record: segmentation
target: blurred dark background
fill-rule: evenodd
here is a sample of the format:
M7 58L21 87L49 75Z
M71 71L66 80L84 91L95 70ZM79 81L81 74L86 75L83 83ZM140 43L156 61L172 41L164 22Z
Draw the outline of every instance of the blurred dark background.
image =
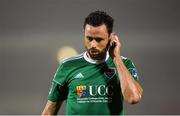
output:
M122 55L131 58L135 64L136 64L144 91L143 99L138 105L129 105L125 103L125 114L180 114L180 41L179 39L180 35L180 14L180 0L0 0L0 114L40 114L46 103L48 93L54 73L56 70L58 63L56 59L58 50L61 47L67 45L73 47L80 53L84 51L83 38L83 28L82 28L84 19L91 11L98 10L104 10L112 16L115 20L114 30L120 38L122 45ZM64 109L65 103L59 113L60 114L64 114Z

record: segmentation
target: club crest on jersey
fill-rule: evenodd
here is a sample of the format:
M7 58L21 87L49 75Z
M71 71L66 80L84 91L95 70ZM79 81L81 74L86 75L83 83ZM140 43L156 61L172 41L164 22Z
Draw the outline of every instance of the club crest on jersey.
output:
M82 97L86 96L87 92L87 87L85 86L77 86L76 89L76 93L78 97Z
M106 77L111 78L115 75L116 71L115 68L111 67L106 68L104 69L104 73Z
M134 67L131 71L132 76L137 80L139 80L138 73L137 75L137 71Z

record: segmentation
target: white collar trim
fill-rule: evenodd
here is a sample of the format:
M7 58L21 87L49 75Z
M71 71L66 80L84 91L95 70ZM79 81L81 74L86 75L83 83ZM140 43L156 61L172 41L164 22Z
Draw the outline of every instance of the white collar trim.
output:
M84 55L83 55L85 60L90 63L95 64L99 64L104 62L108 60L109 56L109 54L110 53L106 52L106 56L105 60L97 61L99 60L94 60L88 57L87 56L87 52L85 52Z

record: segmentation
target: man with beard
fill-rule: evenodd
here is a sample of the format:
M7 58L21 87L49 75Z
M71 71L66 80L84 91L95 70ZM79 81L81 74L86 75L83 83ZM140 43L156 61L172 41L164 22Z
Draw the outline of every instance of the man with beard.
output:
M63 61L59 66L55 74L50 91L48 97L48 101L42 113L44 115L57 114L63 100L66 100L66 114L69 115L116 115L123 114L123 100L124 100L131 104L137 104L141 99L142 93L142 89L138 82L138 77L136 69L134 65L131 60L125 57L121 56L121 44L117 36L113 31L112 33L113 25L113 18L103 11L96 11L91 13L85 18L84 25L84 44L87 51L75 57L72 57Z

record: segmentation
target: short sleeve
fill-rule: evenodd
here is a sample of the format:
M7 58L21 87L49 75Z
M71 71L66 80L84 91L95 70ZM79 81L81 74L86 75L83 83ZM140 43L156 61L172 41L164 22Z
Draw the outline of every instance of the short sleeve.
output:
M137 70L134 64L131 60L127 58L127 59L124 60L124 64L125 64L128 70L132 76L136 81L139 81L139 78Z
M51 87L49 92L48 99L49 100L54 102L57 101L66 99L67 95L66 79L67 78L66 76L67 72L66 74L66 68L65 70L64 64L59 64L59 65L54 76Z
M68 78L66 76L67 72L66 74L67 69L66 71L64 64L59 64L59 67L58 67L53 79L54 82L62 86L64 86L66 82L66 78Z
M48 99L49 100L53 102L62 101L66 99L67 97L67 89L64 87L60 85L55 82L52 82L52 84L49 92Z

